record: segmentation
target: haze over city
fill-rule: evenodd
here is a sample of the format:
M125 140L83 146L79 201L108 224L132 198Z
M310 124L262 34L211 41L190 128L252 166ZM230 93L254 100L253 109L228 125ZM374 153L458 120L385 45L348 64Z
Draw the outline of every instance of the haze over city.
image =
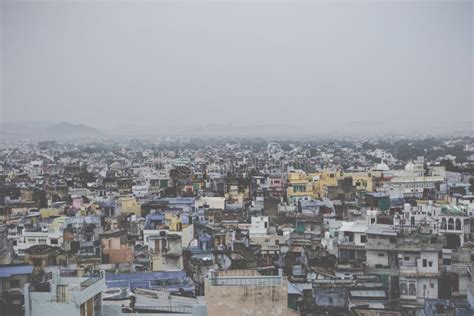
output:
M22 122L68 122L87 125L109 133L165 133L173 130L189 134L202 128L218 134L241 129L271 134L283 131L310 134L388 130L396 132L455 129L472 131L473 125L473 18L472 1L317 1L313 2L225 1L208 2L174 1L129 2L61 1L7 1L1 2L1 125Z

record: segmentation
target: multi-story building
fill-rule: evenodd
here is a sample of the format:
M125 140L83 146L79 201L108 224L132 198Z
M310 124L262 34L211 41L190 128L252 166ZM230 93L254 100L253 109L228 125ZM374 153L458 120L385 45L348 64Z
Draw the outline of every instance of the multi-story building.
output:
M399 282L400 286L400 298L403 300L413 300L423 305L425 299L438 298L438 279L440 275L439 262L439 254L442 249L442 245L436 242L430 243L428 235L424 239L420 238L402 238L397 241L398 263L400 274Z
M166 231L161 231L161 233L157 235L149 235L147 243L151 256L152 271L174 271L183 269L182 242L181 243L182 238L180 235L171 233L167 235Z
M23 231L22 235L16 240L16 244L14 244L13 248L15 252L15 255L20 257L24 256L25 250L32 246L39 245L46 245L54 247L61 247L63 244L63 234L59 232L39 232Z
M105 278L102 271L92 271L85 274L77 270L60 270L56 269L46 274L43 282L30 283L25 285L25 316L49 316L54 312L55 315L87 316L98 316L102 315L102 293L106 288Z

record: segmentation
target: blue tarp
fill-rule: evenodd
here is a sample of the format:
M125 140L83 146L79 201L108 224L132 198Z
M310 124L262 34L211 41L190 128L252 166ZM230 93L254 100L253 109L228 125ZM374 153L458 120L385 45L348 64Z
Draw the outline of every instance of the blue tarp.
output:
M33 269L33 267L29 265L6 265L4 266L0 266L0 278L5 278L9 277L13 275L18 275L31 274Z

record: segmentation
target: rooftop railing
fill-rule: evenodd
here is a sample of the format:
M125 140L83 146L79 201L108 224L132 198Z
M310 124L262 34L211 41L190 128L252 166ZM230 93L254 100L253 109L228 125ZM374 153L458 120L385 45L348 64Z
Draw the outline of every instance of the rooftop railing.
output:
M243 277L236 276L238 277L214 277L210 279L211 285L216 286L278 286L282 285L282 276L257 276L249 277L241 276Z
M147 306L149 305L136 305L135 308L136 311L152 311L160 313L166 313L187 314L192 314L193 312L193 307L188 305L158 305L160 306L153 305Z
M91 272L88 279L80 283L81 289L82 290L83 290L96 283L102 279L103 277L102 273L99 271L95 271Z
M60 270L59 272L59 276L62 277L78 277L78 271L76 270Z

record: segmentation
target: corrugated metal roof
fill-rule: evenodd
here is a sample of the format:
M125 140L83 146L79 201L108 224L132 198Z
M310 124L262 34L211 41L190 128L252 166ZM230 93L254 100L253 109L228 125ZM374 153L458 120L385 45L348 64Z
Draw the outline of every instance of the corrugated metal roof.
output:
M397 233L393 227L389 225L381 224L372 224L371 226L370 224L366 232L368 234L384 235L393 236L397 236Z

